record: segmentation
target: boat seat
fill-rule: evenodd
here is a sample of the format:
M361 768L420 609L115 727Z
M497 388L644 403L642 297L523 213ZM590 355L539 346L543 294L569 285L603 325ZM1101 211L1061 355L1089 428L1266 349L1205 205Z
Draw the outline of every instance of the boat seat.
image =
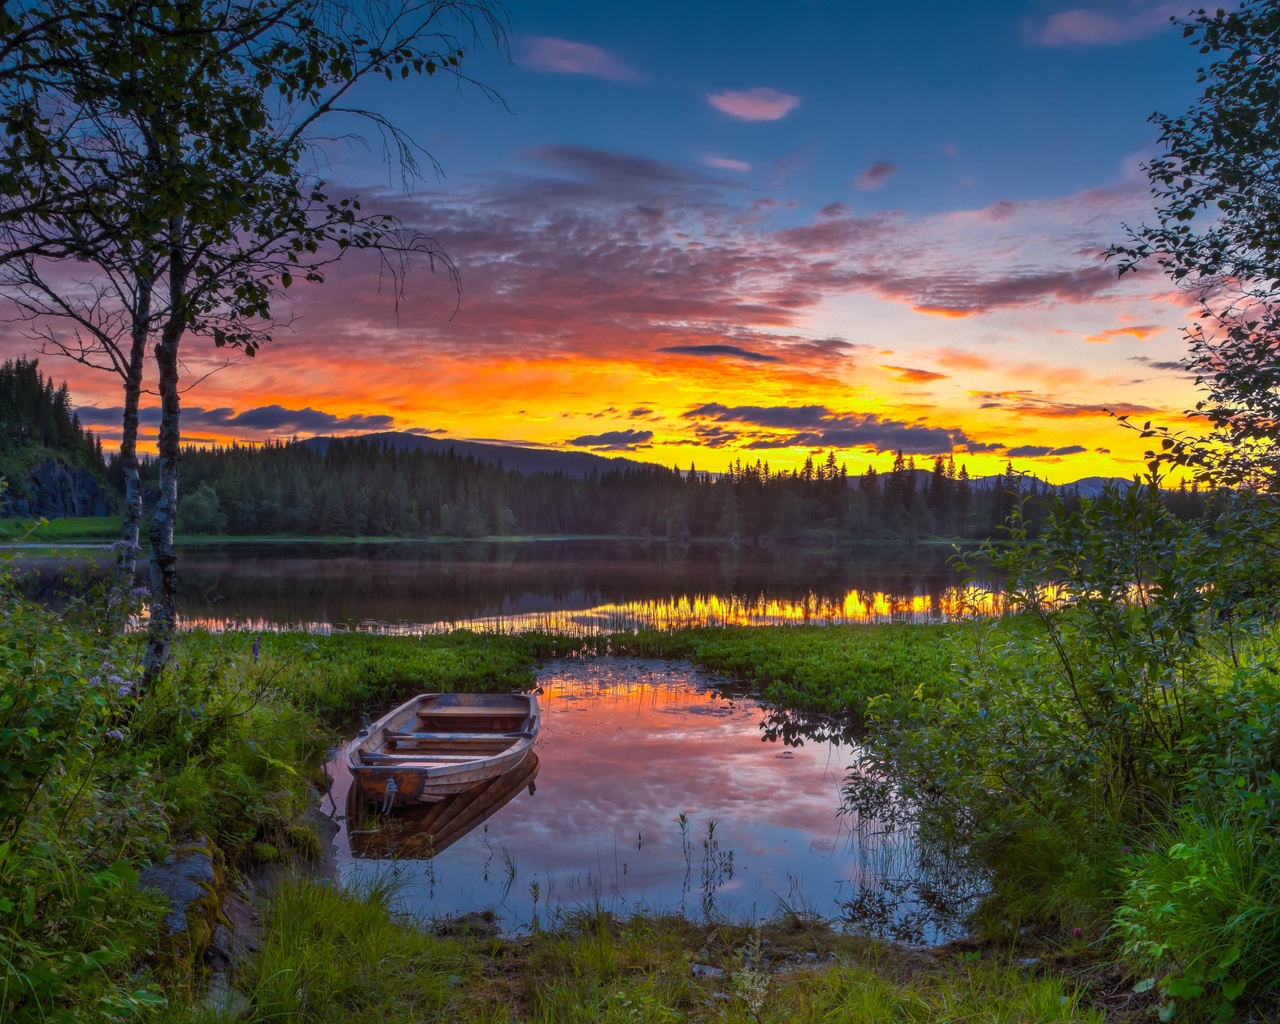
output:
M532 734L525 732L434 732L396 731L389 730L384 733L387 740L432 740L446 742L456 740L493 740L525 738Z
M526 717L529 713L527 709L518 707L506 708L455 706L444 706L418 709L417 713L419 717L453 716L490 717Z
M420 753L386 753L361 751L359 757L364 764L401 764L409 762L415 765L421 764L448 763L454 764L471 762L483 759L485 755L472 754L466 755L456 755Z

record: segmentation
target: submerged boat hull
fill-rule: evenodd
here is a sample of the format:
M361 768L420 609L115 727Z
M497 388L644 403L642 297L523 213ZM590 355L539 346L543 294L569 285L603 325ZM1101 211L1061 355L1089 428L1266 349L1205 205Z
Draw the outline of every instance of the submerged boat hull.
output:
M531 749L541 721L536 696L520 694L422 694L404 703L368 727L348 746L347 761L359 799L386 809L433 803L485 784L519 763Z

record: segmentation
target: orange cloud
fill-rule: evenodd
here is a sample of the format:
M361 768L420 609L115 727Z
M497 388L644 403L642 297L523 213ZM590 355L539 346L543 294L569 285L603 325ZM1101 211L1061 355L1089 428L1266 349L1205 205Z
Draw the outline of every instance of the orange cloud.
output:
M1105 330L1097 334L1085 336L1083 340L1090 343L1104 344L1126 336L1144 340L1162 331L1164 328L1159 325L1137 325Z
M915 312L950 319L964 319L975 315L982 311L975 309L966 310L962 309L952 309L941 307L933 307L921 305L913 305L909 307Z
M936 351L935 358L944 366L953 369L986 370L990 368L991 364L986 358L963 350L955 349L942 349Z
M881 364L878 368L892 372L894 380L903 383L925 383L949 378L947 374L915 368Z

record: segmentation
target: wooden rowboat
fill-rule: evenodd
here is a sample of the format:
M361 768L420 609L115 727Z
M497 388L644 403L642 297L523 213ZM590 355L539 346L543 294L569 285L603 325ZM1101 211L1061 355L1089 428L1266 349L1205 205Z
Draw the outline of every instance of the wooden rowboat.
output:
M520 694L423 694L409 700L361 731L348 747L347 762L358 797L385 810L439 801L482 785L518 763L532 747L541 720L536 696Z
M447 797L437 802L404 809L392 819L370 812L368 803L360 799L353 784L347 804L348 840L353 857L374 859L413 859L430 858L442 852L485 822L523 792L533 793L540 765L538 755L530 749L521 760L498 776L463 793Z

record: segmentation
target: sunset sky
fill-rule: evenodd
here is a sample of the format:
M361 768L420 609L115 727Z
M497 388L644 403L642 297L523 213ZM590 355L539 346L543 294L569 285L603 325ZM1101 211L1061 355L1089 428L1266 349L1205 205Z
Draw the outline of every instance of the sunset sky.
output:
M1190 6L1143 0L993 0L976 5L927 0L911 4L656 0L644 4L511 0L509 56L489 46L468 56L467 72L496 90L505 104L436 78L368 89L360 99L408 129L445 168L406 194L376 159L381 145L331 147L328 178L429 232L457 262L464 286L459 307L445 277L415 272L397 315L375 263L350 259L322 285L292 288L294 322L252 359L242 358L184 395L184 435L197 442L392 429L583 450L718 471L737 458L788 468L832 447L853 472L890 465L895 449L926 458L951 452L976 475L999 471L1006 461L1056 482L1136 471L1145 444L1105 410L1176 425L1195 394L1180 367L1189 307L1157 273L1121 280L1100 253L1152 212L1141 162L1157 150L1151 112L1183 110L1194 97L1197 56L1167 20ZM70 380L84 420L109 441L119 433L116 380L47 355L45 369ZM185 358L192 379L217 364L203 341L190 339ZM5 356L36 351L11 325L0 345Z

